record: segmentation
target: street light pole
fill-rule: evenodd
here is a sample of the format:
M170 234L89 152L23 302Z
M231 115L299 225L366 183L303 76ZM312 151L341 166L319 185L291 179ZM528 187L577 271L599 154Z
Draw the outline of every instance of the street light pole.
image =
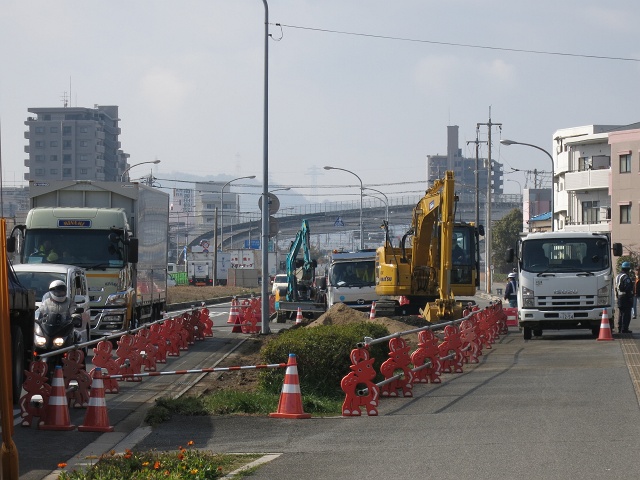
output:
M543 152L548 156L551 161L551 174L552 178L551 185L551 231L554 232L554 195L555 169L553 156L546 150L536 145L527 143L519 142L511 140L505 139L501 139L500 143L507 146L514 145L521 145L528 146L534 148Z
M519 181L510 179L505 180L508 181L516 183L519 185L519 189L521 196L522 194L522 187Z
M385 219L388 225L389 217L389 210L388 197L383 192L369 187L365 187L365 190L370 190L376 192L380 194L384 197L385 201Z
M220 197L221 195L220 204L220 235L221 241L220 239L221 251L224 251L223 244L224 240L223 233L223 227L224 211L223 200L224 188L234 182L238 180L247 179L254 179L255 175L247 176L235 178L229 181L223 185L221 190ZM217 252L217 247L216 250Z
M261 334L266 334L270 333L269 322L269 304L268 245L270 229L269 226L269 210L266 204L268 197L268 138L268 66L269 50L268 46L269 34L269 10L267 0L263 0L264 10L264 54L263 95L263 151L262 192L264 203L261 215L261 258L262 262L261 289Z
M360 184L360 249L364 251L364 238L363 217L363 189L364 191L363 183L361 179L358 175L351 171L343 168L329 166L325 166L324 169L327 170L339 170L344 171L353 175L359 180Z
M124 170L121 176L121 182L124 182L125 175L126 175L128 171L137 166L145 164L158 164L162 161L158 159L151 161L146 161L138 163L135 164L130 166Z

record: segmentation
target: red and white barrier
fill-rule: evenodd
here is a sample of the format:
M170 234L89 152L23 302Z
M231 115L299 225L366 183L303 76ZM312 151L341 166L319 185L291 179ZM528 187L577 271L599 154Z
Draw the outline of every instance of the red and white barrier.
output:
M465 309L466 316L461 319L427 326L421 329L398 333L383 338L375 339L366 338L364 345L351 351L351 372L342 379L341 386L346 396L343 406L343 416L361 416L361 407L365 407L367 415L378 415L377 409L379 396L413 396L413 383L440 383L442 373L462 373L464 364L477 363L483 348L490 348L506 328L505 315L500 302L489 306L482 310L472 307ZM380 370L386 379L376 384L371 383L376 374L373 368L373 361L370 357L368 349L372 344L389 341L389 359L382 363ZM410 348L401 337L418 331L418 348L410 354ZM435 334L434 330L443 330L441 337Z

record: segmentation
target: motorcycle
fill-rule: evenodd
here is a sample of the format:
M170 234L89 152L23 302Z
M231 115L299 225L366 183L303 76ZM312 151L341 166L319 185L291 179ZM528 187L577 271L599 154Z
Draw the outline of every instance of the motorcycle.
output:
M78 308L75 313L66 315L58 313L39 315L36 311L36 316L34 332L34 346L36 355L40 355L69 347L81 341L80 333L75 329L82 326L82 308ZM45 357L48 368L48 372L51 377L57 365L62 365L62 360L64 353L56 355L52 355Z

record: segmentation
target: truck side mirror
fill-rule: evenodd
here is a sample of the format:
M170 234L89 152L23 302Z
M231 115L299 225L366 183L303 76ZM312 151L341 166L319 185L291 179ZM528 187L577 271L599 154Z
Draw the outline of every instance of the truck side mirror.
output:
M12 253L15 252L16 242L16 241L15 237L11 236L8 238L7 239L6 244L6 248L8 253Z
M137 263L138 261L138 247L139 245L138 238L130 238L128 244L128 261L131 263Z
M510 249L507 249L505 257L505 262L508 263L512 263L514 260L514 249L512 248L508 248Z
M613 255L619 257L617 256L622 256L623 252L623 248L621 243L613 243L612 245Z
M479 225L478 228L478 235L481 236L485 236L485 230L483 225Z

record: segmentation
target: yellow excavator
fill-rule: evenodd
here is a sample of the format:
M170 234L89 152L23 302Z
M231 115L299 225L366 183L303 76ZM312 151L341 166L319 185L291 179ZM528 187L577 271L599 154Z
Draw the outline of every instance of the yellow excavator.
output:
M467 302L456 301L456 297L472 297L479 286L479 236L484 234L484 229L471 223L454 222L457 197L454 190L454 171L447 171L444 178L434 182L414 209L411 228L403 236L399 247L393 247L387 223L383 225L386 235L384 246L378 248L376 254L376 293L383 299L393 299L398 313L419 313L428 321L434 323L461 318L463 309Z

